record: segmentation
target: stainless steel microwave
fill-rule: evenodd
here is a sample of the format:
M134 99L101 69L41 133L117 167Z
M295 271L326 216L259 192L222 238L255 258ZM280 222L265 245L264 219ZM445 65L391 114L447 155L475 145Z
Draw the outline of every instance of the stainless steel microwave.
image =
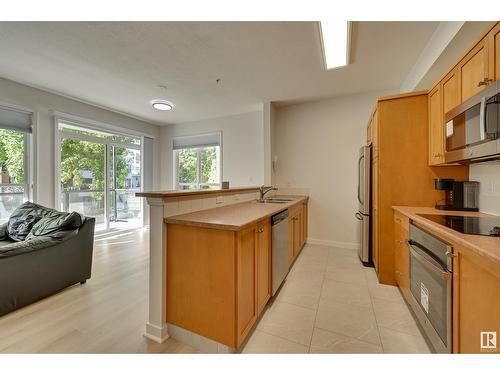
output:
M445 114L445 163L470 161L490 159L500 155L500 79L485 89L451 110Z

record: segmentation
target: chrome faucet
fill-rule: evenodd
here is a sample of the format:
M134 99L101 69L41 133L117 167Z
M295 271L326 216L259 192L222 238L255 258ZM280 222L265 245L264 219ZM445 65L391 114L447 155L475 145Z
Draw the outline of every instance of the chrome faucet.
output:
M274 190L278 190L279 189L273 186L267 186L263 185L259 187L260 195L260 201L264 200L264 196L270 191Z

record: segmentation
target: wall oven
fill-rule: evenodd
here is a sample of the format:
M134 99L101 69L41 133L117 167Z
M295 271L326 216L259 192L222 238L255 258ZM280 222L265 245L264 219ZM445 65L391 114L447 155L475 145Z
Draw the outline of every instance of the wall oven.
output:
M410 224L408 245L410 253L410 291L409 304L434 350L439 353L451 353L452 347L452 329L451 325L452 297L452 247L414 225Z
M446 113L445 118L445 162L452 162L491 158L500 153L500 144L497 140L500 136L500 80L480 92Z

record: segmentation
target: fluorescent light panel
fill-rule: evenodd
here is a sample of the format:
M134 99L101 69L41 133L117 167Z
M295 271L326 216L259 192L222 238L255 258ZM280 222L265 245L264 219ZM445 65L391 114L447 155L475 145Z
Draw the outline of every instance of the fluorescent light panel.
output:
M349 61L349 52L348 48L349 44L350 24L348 21L321 21L320 26L326 70L348 65Z

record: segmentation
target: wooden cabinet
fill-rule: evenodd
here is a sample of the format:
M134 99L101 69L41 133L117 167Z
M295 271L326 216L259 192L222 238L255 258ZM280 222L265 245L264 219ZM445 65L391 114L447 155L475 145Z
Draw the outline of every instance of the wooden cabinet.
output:
M407 218L395 212L394 216L395 250L394 254L395 256L395 277L396 283L405 297L408 298L409 294L409 252L407 244L409 236L408 232L409 222Z
M428 92L415 93L398 95L381 98L377 102L377 107L372 125L374 141L373 145L377 148L376 157L372 162L372 256L380 283L395 285L395 240L393 212L392 207L396 205L421 206L431 207L444 198L443 192L434 189L434 178L442 178L446 177L462 180L468 179L468 166L451 166L429 167L428 133L429 129L428 114Z
M460 94L458 80L458 69L455 69L450 72L445 77L441 82L442 100L442 119L443 125L445 121L445 117L446 113L456 106L461 102L460 98Z
M453 353L498 353L498 349L494 350L481 349L481 342L485 343L486 337L482 337L481 332L495 332L500 335L500 266L476 254L470 250L454 244L453 281ZM497 335L497 346L499 344Z
M237 278L236 285L237 297L237 309L236 313L237 319L237 343L242 342L252 327L257 318L257 277L258 271L256 265L257 254L256 253L257 244L256 227L252 226L237 233L237 248L235 249L237 254L236 272Z
M444 122L442 104L441 85L439 84L428 93L429 128L429 165L437 165L444 162Z
M271 226L270 217L236 232L228 230L216 229L176 224L167 224L167 322L197 333L233 348L238 348L243 342L269 300L271 295Z
M302 204L302 215L301 219L302 219L301 225L302 231L301 247L302 247L306 244L308 233L308 203L309 202L305 201Z
M480 91L490 83L488 64L488 38L484 38L459 62L458 69L460 80L460 86L461 102L463 102Z
M491 30L488 36L489 42L489 76L493 81L500 80L500 22Z
M307 218L308 210L307 201L295 205L289 208L288 249L288 261L290 267L299 254L307 240Z
M257 264L256 271L257 275L256 279L257 285L257 315L260 315L264 309L271 296L271 290L272 286L271 281L271 224L270 220L265 220L257 224L256 231L256 252Z

